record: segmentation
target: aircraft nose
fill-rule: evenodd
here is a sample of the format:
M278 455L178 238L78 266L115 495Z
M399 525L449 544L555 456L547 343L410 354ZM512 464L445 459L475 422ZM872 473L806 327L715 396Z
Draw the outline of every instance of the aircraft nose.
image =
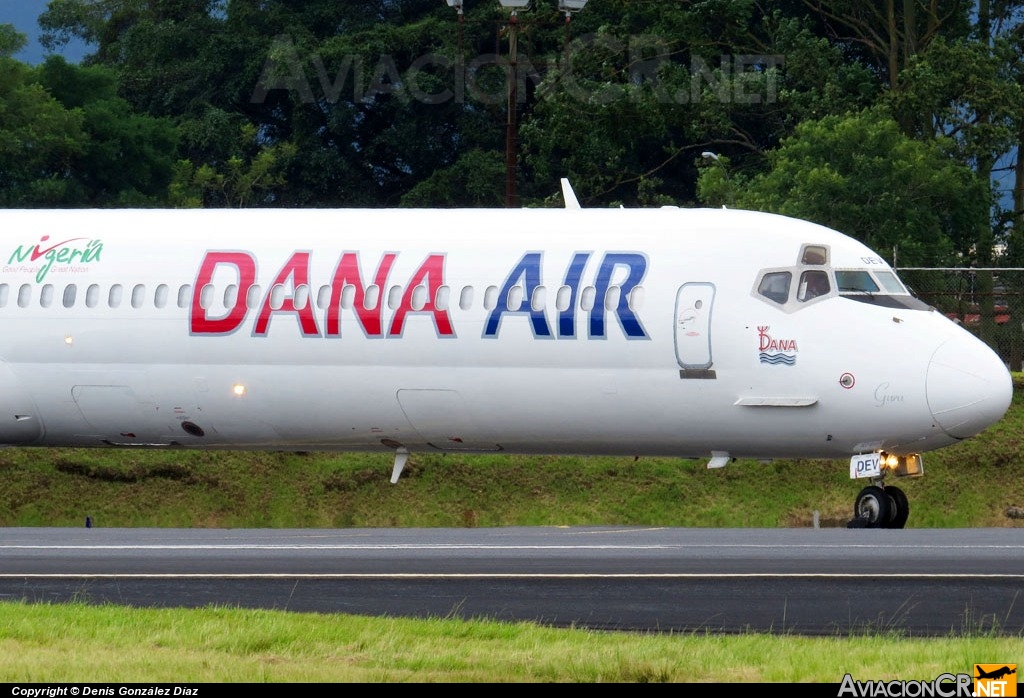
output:
M927 372L926 391L928 404L934 419L944 432L956 439L963 439L978 433L1001 419L1010 405L1012 397L1012 381L1009 371L998 356L986 345L972 335L965 333L942 343L932 356Z

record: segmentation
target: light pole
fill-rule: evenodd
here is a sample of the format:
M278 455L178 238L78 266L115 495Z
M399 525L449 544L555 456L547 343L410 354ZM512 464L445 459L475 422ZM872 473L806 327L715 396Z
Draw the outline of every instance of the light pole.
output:
M499 0L500 4L506 9L510 10L509 35L509 67L507 79L507 108L505 156L506 173L505 190L505 201L507 209L516 207L516 175L518 75L517 60L518 10L528 10L531 0Z
M565 18L565 49L567 66L568 68L570 38L569 35L569 28L572 14L581 11L585 6L588 0L559 0L558 7L559 11L564 12Z
M735 208L735 201L734 192L729 174L728 168L716 153L709 151L703 151L700 156L704 159L709 159L715 162L717 165L721 167L725 177L729 197L730 207Z
M506 171L505 194L506 207L512 208L517 205L516 187L518 80L517 60L518 12L528 10L533 0L499 0L500 6L510 11L509 32L509 69L507 75L507 89L508 103L507 107L505 167ZM581 11L589 0L558 0L558 9L565 14L567 29L572 14ZM460 24L460 45L461 43L461 24L463 16L463 0L446 0L447 5L458 11Z

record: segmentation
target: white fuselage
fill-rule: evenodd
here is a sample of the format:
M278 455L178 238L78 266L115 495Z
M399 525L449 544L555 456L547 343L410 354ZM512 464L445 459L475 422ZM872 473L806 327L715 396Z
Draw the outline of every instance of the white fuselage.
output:
M904 292L848 293L836 285L837 274L892 272L878 255L849 237L811 223L759 213L721 210L404 210L0 211L0 443L45 446L176 446L184 448L482 450L541 453L762 457L843 457L876 450L917 452L949 445L996 422L1010 405L1010 377L1001 360L982 342ZM829 294L801 302L799 281L807 270L822 272L832 282ZM786 296L768 290L777 279L791 283ZM828 251L823 264L804 252L809 247Z

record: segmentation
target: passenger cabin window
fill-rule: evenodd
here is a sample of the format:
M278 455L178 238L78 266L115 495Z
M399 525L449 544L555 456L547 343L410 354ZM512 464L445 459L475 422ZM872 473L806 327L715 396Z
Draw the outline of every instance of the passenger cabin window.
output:
M270 298L270 308L274 311L280 310L283 306L286 296L286 287L282 284L276 284L271 287Z
M790 287L792 276L791 272L786 271L784 272L771 272L764 274L758 287L758 293L763 296L779 304L784 304L788 300Z
M262 290L260 286L254 283L248 290L246 296L246 307L249 309L255 309L259 308L262 297Z
M413 287L410 304L413 311L422 311L426 305L428 295L426 287L421 284Z
M490 286L485 289L484 296L484 308L489 311L494 309L497 304L497 298L500 290L495 286Z
M437 289L435 296L434 303L435 308L440 311L447 311L449 308L451 291L449 286L443 285Z
M363 301L363 308L366 310L372 310L378 306L380 301L380 295L381 291L378 285L374 284L369 286L365 289Z
M572 293L573 289L568 286L563 285L557 290L555 306L558 312L565 312L570 306L572 299Z
M537 286L534 290L531 299L531 310L538 312L543 311L546 306L546 290L544 286Z
M581 302L580 309L589 313L595 307L596 295L596 289L592 286L587 286L583 288L581 295Z
M225 289L223 298L224 308L232 308L236 305L238 296L238 286L235 284L229 284Z
M617 286L611 286L607 291L604 303L606 311L615 311L619 304L621 296L621 289Z
M511 287L509 290L506 301L506 309L512 311L518 310L521 306L524 299L525 291L522 286L517 285Z
M200 307L206 310L212 309L214 296L215 289L213 284L205 284L200 290Z
M644 290L643 286L636 286L631 291L628 298L628 306L631 311L636 312L642 309L644 297Z
M403 288L397 285L391 287L388 292L387 299L387 305L389 309L394 310L400 307L403 294Z
M342 288L340 300L340 308L348 310L355 307L355 301L356 287L352 284L345 284ZM323 287L325 294L324 308L329 302L330 287ZM368 293L364 290L364 296Z

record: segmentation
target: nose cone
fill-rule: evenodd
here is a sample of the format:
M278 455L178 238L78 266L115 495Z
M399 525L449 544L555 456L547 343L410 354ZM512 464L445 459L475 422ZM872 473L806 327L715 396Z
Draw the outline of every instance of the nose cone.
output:
M998 356L986 345L972 335L965 333L945 341L933 354L928 368L926 390L928 404L934 419L943 431L953 438L964 439L980 432L1001 419L1010 405L1012 397L1012 381L1009 371Z

